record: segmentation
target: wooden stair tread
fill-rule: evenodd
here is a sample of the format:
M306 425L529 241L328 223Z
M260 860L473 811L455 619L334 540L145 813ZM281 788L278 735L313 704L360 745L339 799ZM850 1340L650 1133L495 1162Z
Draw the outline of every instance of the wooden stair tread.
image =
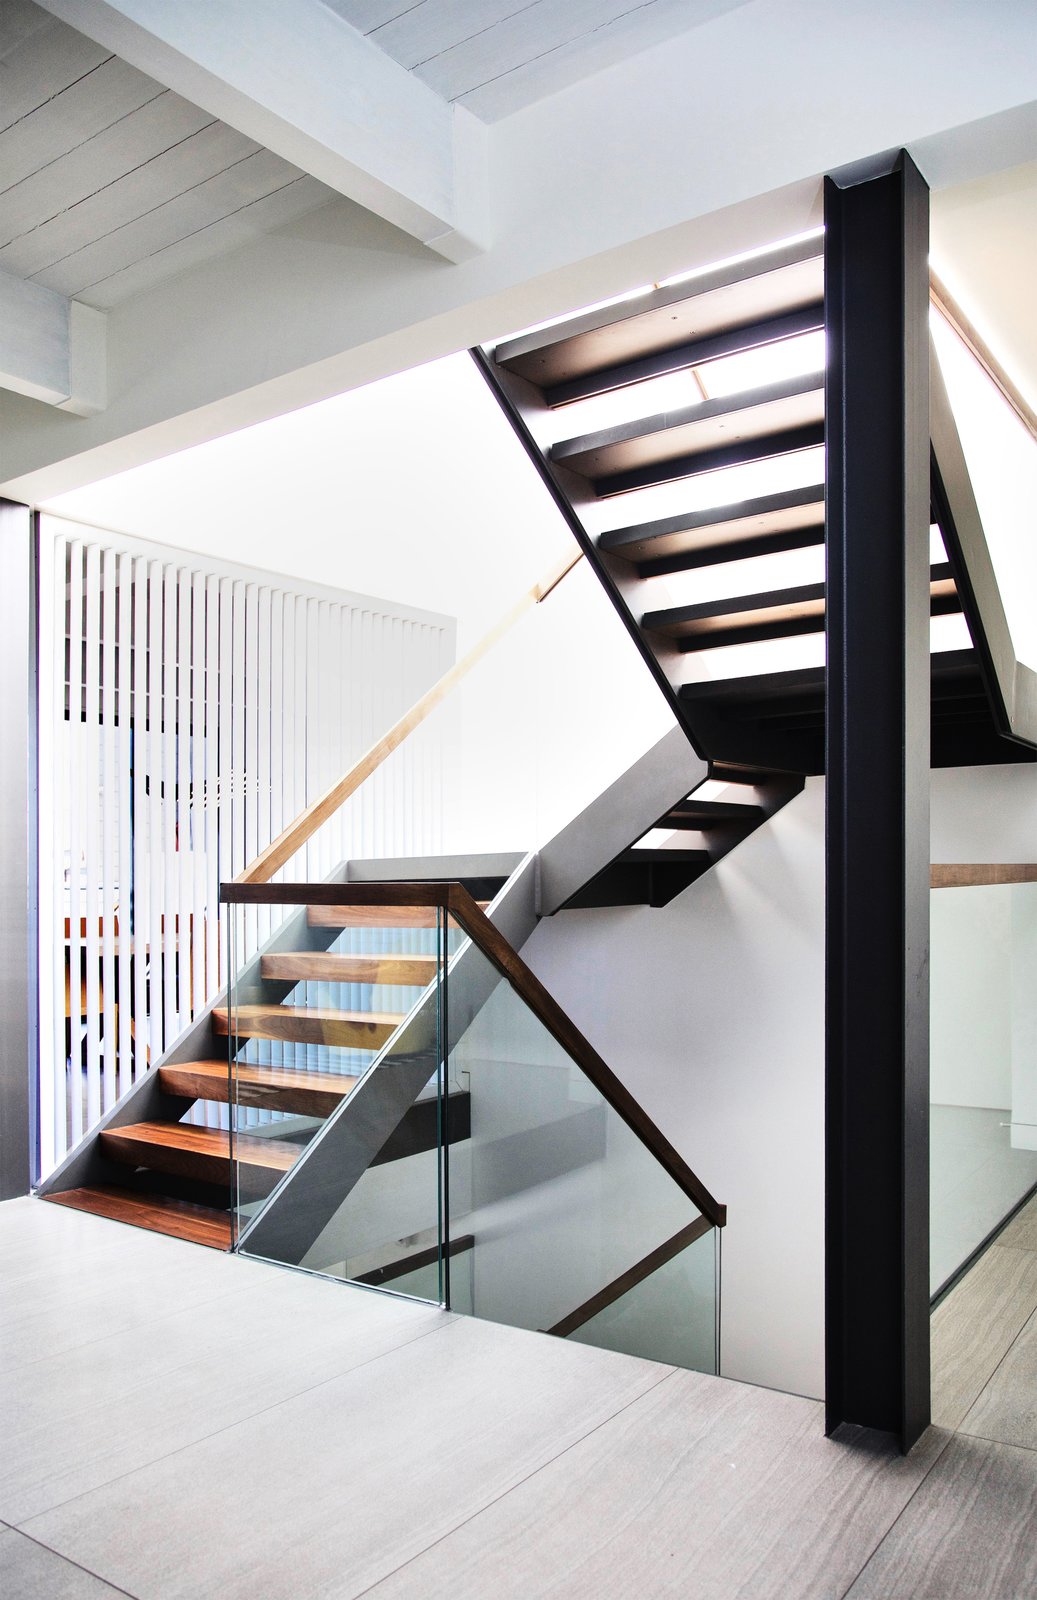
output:
M765 814L762 807L749 803L744 804L707 801L698 801L690 797L672 808L657 826L671 825L704 831L714 826L744 823L748 826L755 826L764 820Z
M161 1195L146 1195L112 1186L94 1186L74 1189L44 1196L47 1201L215 1249L229 1250L232 1242L231 1220L228 1213Z
M283 1110L310 1116L328 1116L359 1081L355 1075L314 1071L293 1067L277 1067L234 1062L235 1099L239 1103ZM183 1061L162 1067L159 1071L160 1084L165 1092L178 1097L228 1102L230 1090L227 1060Z
M199 1173L204 1165L210 1173L214 1164L230 1165L230 1135L227 1129L213 1129L182 1123L140 1122L102 1131L99 1138L105 1153L136 1165L154 1166L190 1175ZM284 1144L272 1139L236 1133L234 1137L234 1159L236 1164L275 1173L287 1172L301 1154L300 1146Z
M374 1049L385 1043L404 1019L404 1015L320 1007L287 1006L274 1004L248 1004L234 1009L234 1026L237 1036L368 1049ZM214 1008L212 1014L215 1033L225 1036L230 1032L228 1008Z
M277 979L297 982L312 981L425 986L435 978L438 962L434 955L375 953L362 955L310 952L281 952L261 957L261 976L265 979Z

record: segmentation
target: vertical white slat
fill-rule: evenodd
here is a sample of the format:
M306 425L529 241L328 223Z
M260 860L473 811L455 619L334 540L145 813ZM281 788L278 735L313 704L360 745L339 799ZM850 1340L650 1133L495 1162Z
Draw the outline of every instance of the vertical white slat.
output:
M162 766L161 770L163 898L162 961L163 1011L163 1050L171 1045L179 1030L177 994L178 926L179 899L178 892L176 820L176 726L177 568L168 563L163 568L162 730Z
M52 925L49 930L53 968L52 1058L51 1069L53 1088L52 1114L54 1161L59 1160L69 1148L69 1086L77 1076L68 1064L67 1035L78 1051L79 995L78 956L76 968L65 965L70 961L71 943L65 937L66 897L65 862L70 843L69 830L70 785L67 704L69 661L67 640L69 627L68 584L69 541L49 533L53 565L53 608L51 628L53 700L40 724L48 729L50 760L49 780L53 797L52 882Z
M258 757L259 753L258 674L258 584L248 583L246 587L245 626L245 752L243 766L245 785L244 801L245 863L252 861L259 851L258 822ZM250 956L258 946L258 916L256 907L248 906L245 913L246 945Z
M101 750L99 800L101 836L100 866L101 916L101 968L103 1079L102 1111L110 1110L117 1098L117 1045L115 951L115 926L118 885L117 859L119 790L116 751L116 692L115 673L117 612L116 595L117 559L114 551L105 548L101 553L102 577L101 650Z
M148 563L144 557L133 558L132 683L133 705L132 730L132 795L133 817L131 874L132 910L134 1075L140 1077L147 1068L150 1051L150 1025L148 1013L148 970L149 910L152 891L152 875L149 848L149 807L147 785L149 740L147 680L149 668L148 628Z
M85 546L77 538L69 546L69 691L68 718L60 721L61 742L69 776L68 792L69 886L68 913L69 943L69 981L70 1063L68 1071L69 1127L71 1144L77 1143L84 1132L83 1064L85 1045L83 1034L84 990L84 943L82 937L81 863L84 835L83 801L84 791L82 722L85 582Z
M192 1014L192 962L194 926L191 914L193 888L190 855L190 763L192 595L190 570L179 566L176 573L177 615L175 728L176 732L176 780L174 797L177 841L176 876L177 917L175 926L177 949L177 1033L187 1026Z
M64 561L56 561L55 542L45 523L40 528L39 547L38 665L37 688L38 833L40 844L38 852L38 1063L37 1106L40 1172L43 1177L53 1169L64 1150L56 1117L56 1103L64 1101L64 1049L62 1032L60 1055L54 1049L58 1036L56 1024L58 1008L64 1011L64 939L57 939L50 924L62 859L49 846L55 836L60 804L54 801L59 769L55 760L55 709L58 703L55 634L64 634ZM60 565L62 578L59 609L55 572ZM54 961L55 948L62 954L59 965ZM63 680L59 689L64 700Z
M245 663L246 642L245 621L245 584L237 579L232 586L231 630L232 658L230 715L231 731L231 757L230 774L232 787L230 811L231 821L231 869L227 876L234 876L243 869L248 859L246 851L244 779L245 749L245 686L246 682ZM239 961L245 960L246 952L239 944L236 954Z
M218 814L218 769L220 598L220 582L213 574L206 578L206 600L204 753L205 867L205 894L206 910L205 933L205 1002L210 1003L218 992L220 967Z
M87 1126L97 1122L101 1111L100 1047L100 906L98 876L100 865L100 825L99 808L100 764L100 703L101 549L93 542L86 547L84 691L85 712L82 730L84 783L82 799L85 872L84 912L85 920L84 944L86 972Z
M149 972L149 1043L150 1061L153 1065L162 1051L165 1036L165 979L164 930L167 908L163 790L164 732L164 616L165 588L163 564L155 559L149 563L147 715L148 728L147 759L148 825L148 856L145 865L149 880L148 968Z
M235 872L233 812L234 766L233 727L234 693L234 643L233 622L234 584L230 578L221 578L219 588L219 648L217 753L218 771L217 803L218 829L218 851L217 876L220 881L232 878ZM227 933L226 914L221 907L219 915L219 961L221 985L230 981L232 975L224 971L227 958Z
M276 588L271 591L269 676L270 684L270 741L269 750L270 784L269 838L274 839L291 818L284 815L283 775L285 763L284 758L284 636L285 598L283 589ZM283 1042L274 1042L270 1056L275 1065L285 1065L286 1049Z
M307 718L307 678L306 639L308 616L308 602L304 596L297 595L295 601L295 628L293 729L294 755L292 778L293 800L293 815L297 815L306 805L309 734ZM290 876L307 882L308 846L304 846L292 862Z
M133 1079L132 1046L132 902L133 888L131 810L132 636L133 560L126 551L117 554L117 767L112 777L118 788L118 835L117 848L119 901L117 957L118 961L118 1093L125 1093Z
M205 958L205 843L204 820L204 674L206 627L205 573L195 569L191 574L192 605L190 659L189 772L189 794L188 823L190 834L191 893L190 910L192 931L191 950L191 1019L203 1009L206 997Z
M292 592L286 592L283 605L284 624L281 675L281 761L280 765L283 825L287 825L298 813L300 808L295 802L295 787L301 734L296 717L296 616L297 598ZM280 875L287 882L291 877L291 868L287 865Z
M257 653L256 700L257 710L255 774L256 796L256 852L265 848L272 841L271 820L271 794L272 780L271 757L271 596L269 585L259 587L257 599ZM265 905L257 908L257 943L265 943L271 931L271 908Z

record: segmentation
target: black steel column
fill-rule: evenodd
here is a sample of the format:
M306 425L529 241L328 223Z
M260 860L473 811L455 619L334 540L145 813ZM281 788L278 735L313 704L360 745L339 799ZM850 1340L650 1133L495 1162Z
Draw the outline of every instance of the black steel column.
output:
M826 1330L828 1431L845 1421L891 1431L908 1450L929 1423L928 1142L929 717L929 607L928 188L909 156L904 151L867 176L825 180L827 525L827 591Z

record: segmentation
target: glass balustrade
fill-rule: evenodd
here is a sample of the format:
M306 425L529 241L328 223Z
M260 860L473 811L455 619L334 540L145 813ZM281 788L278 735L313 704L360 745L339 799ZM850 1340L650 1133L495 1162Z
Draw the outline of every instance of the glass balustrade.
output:
M226 1018L232 1155L232 1207L240 1252L489 1319L713 1373L718 1366L719 1234L723 1213L459 885L224 886L230 909L232 981ZM292 908L265 951L240 960L247 908L273 899Z
M949 1282L1037 1184L1037 882L989 882L934 888L931 895L931 1288L935 1294Z

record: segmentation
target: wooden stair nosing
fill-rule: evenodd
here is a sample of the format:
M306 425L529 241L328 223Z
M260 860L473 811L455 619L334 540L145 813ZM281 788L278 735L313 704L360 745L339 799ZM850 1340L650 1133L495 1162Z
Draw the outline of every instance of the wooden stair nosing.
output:
M232 1243L232 1226L229 1214L162 1195L146 1195L107 1184L68 1190L43 1196L46 1201L211 1248L229 1250Z
M323 1007L282 1006L275 1004L249 1004L234 1008L233 1031L228 1008L214 1008L212 1015L215 1033L227 1037L232 1031L236 1037L374 1050L388 1041L404 1019L404 1015L341 1010Z
M283 952L262 956L260 966L263 979L324 982L341 982L424 987L435 978L438 963L434 955L377 954L361 955L312 952Z
M234 1103L287 1111L306 1116L328 1116L360 1080L354 1075L311 1071L299 1068L266 1066L236 1062L233 1066ZM167 1092L175 1096L227 1103L232 1093L228 1061L190 1061L159 1067L160 1086Z
M98 1137L103 1154L121 1163L208 1181L229 1179L231 1172L231 1142L228 1130L205 1128L187 1124L142 1122L103 1130ZM235 1133L233 1141L233 1163L240 1171L277 1177L289 1170L301 1153L301 1149L270 1139Z
M366 927L375 928L404 927L419 929L435 929L438 925L439 907L364 906L343 904L339 905L312 905L307 908L307 923L313 927ZM476 903L484 910L490 903L487 899L478 899Z

